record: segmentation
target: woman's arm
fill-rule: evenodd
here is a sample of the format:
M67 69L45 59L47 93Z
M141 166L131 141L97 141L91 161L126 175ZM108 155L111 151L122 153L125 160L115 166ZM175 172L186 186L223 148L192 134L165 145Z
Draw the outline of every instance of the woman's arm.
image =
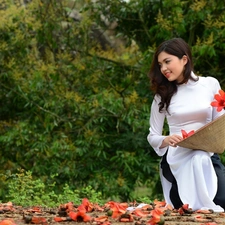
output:
M176 147L176 143L184 139L179 135L175 134L167 136L163 135L162 135L165 117L165 113L163 112L160 113L158 104L160 100L161 99L157 96L156 95L152 103L150 117L150 125L149 134L147 138L149 143L153 148L159 156L160 156L164 155L167 150L168 146Z
M160 156L164 155L167 149L167 143L163 140L167 137L163 135L162 134L164 123L165 117L165 113L160 113L159 111L159 107L158 105L160 101L160 97L159 96L155 96L151 106L150 118L149 122L150 124L149 133L147 137L147 139L149 143L153 148L159 156Z

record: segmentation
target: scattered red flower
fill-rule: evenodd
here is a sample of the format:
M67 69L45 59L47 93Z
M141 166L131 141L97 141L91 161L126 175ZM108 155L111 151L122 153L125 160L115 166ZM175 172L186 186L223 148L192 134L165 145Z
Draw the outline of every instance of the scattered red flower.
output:
M69 202L65 204L61 204L59 207L59 211L66 211L64 212L74 211L75 210L73 202Z
M185 210L189 210L189 204L186 204L182 205L182 208Z
M52 218L54 222L58 223L73 222L71 221L80 222L86 222L93 223L96 225L111 225L111 223L115 221L123 223L131 223L135 222L136 225L141 225L145 222L146 225L164 225L166 220L168 216L173 216L177 217L178 214L187 216L187 215L191 214L192 221L197 222L201 225L217 225L217 223L211 221L207 214L214 212L211 210L197 210L193 211L188 204L185 204L177 210L170 205L163 201L154 200L152 203L148 204L143 203L138 205L135 203L127 204L129 203L120 203L112 201L108 202L102 207L98 206L98 204L90 203L88 199L82 199L82 204L78 206L75 205L71 202L64 204L60 205L58 215ZM35 224L48 225L49 219L48 220L42 216L43 209L38 207L32 207L29 209L23 210L23 220L28 224ZM0 221L0 225L17 225L12 218L8 218ZM17 210L21 210L20 207L13 208L11 203L7 204L4 204L4 207L8 207L12 209L13 213ZM219 216L221 217L225 217L225 213L220 213ZM99 216L96 212L101 211L101 213ZM93 214L88 215L89 211ZM3 206L3 204L0 204L0 207ZM33 212L34 216L31 216Z
M127 213L126 212L126 208L127 210L128 204L126 203L119 203L111 201L107 203L106 206L109 206L112 212L113 212L112 214L112 218L117 218L123 214Z
M34 212L38 213L39 212L40 213L41 212L41 208L39 207L31 207L33 208L26 210L29 212L33 212L34 214Z
M182 129L181 131L182 133L183 139L187 138L188 137L189 137L195 133L195 131L193 130L187 133L186 131Z
M217 111L219 112L223 109L225 108L225 92L223 90L219 90L219 94L215 94L214 97L215 101L211 102L211 106L216 107L217 107Z
M67 221L67 218L65 217L54 217L54 221L57 222L62 222Z
M81 204L78 208L78 212L76 212L72 211L68 213L68 215L72 220L80 222L88 222L92 220L91 216L90 216L86 214L86 210L84 206L82 205Z
M150 220L148 221L147 222L148 225L154 225L158 224L163 225L164 223L163 211L159 208L157 208L151 211L151 216L152 216Z
M95 203L94 205L93 203L94 209L94 210L103 212L104 210L104 208Z
M1 221L0 220L0 225L16 225L13 219L5 219Z
M157 208L166 206L166 202L164 201L160 201L156 199L153 201L153 204L156 209Z
M108 216L102 215L104 216L102 216L95 218L94 219L95 222L102 222L100 223L108 221Z
M82 200L82 204L80 205L83 205L87 213L88 212L92 212L94 208L94 205L92 203L91 204L87 198L85 198Z
M147 217L149 214L149 210L146 214L146 211L141 210L143 209L138 208L136 209L131 213L134 215L140 217Z
M210 223L199 224L202 225L217 225L219 224L212 222L208 222Z
M185 205L181 205L183 206L178 209L178 212L180 215L184 215L185 213L188 214L192 214L193 212L191 208L189 208L189 204L183 204Z
M153 205L147 204L144 205L140 208L143 210L148 210L153 209ZM154 203L154 207L158 207L155 205L158 203ZM156 199L155 201L157 201Z
M204 210L198 209L200 210L196 210L195 213L208 214L212 214L213 212L213 210Z
M31 223L34 224L40 224L47 225L48 223L47 224L47 219L43 217L39 217L33 216L31 220Z

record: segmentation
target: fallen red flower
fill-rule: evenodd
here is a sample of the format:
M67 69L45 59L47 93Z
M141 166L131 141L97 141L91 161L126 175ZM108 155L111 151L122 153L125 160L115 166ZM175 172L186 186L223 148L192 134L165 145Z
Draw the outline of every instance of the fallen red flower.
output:
M155 208L158 207L162 207L166 206L166 202L164 201L160 201L156 199L153 201Z
M72 219L72 220L80 222L88 222L92 220L91 216L87 215L85 210L80 210L82 211L74 212L73 211L69 212L68 216Z
M95 203L94 205L93 203L94 209L94 210L103 212L104 210L104 208Z
M40 207L31 207L33 208L26 210L29 212L41 212L41 211Z
M217 111L219 112L223 109L225 108L225 92L223 90L219 90L219 94L215 94L214 97L214 98L216 101L211 102L211 106L216 107L217 107Z
M181 131L182 133L183 139L184 139L194 134L196 132L193 130L187 133L186 131L182 129Z
M198 209L200 210L196 210L195 213L208 214L212 214L213 212L213 210L206 210Z
M0 225L16 225L13 219L5 219L1 221L0 220Z
M42 217L37 217L33 216L31 220L31 223L36 224L40 224L47 225L47 221L46 218Z
M92 212L94 208L94 205L92 203L91 204L87 198L85 198L82 200L82 204L80 205L83 205L87 213L88 212Z
M74 205L73 202L69 202L65 204L61 204L59 207L59 211L66 211L67 212L74 211L75 207L74 209Z
M183 204L182 207L181 206L178 210L178 212L180 215L184 215L185 213L188 214L192 214L193 212L191 208L189 208L189 204Z
M119 221L122 222L133 222L133 220L131 220L128 218L120 218Z
M111 201L106 204L106 205L110 207L111 211L113 212L112 214L112 218L117 218L123 214L127 213L126 212L126 207L127 209L128 205L127 203L119 203Z
M210 223L199 224L202 225L219 225L217 223L213 222L208 222Z
M153 209L153 205L148 204L144 205L140 208L143 210L149 210ZM154 204L155 208L156 206L156 204Z
M144 211L141 209L138 208L136 209L131 213L134 215L140 217L147 217L148 216L150 212L145 213L147 212L145 211Z
M102 215L104 216L102 216L95 218L94 219L95 222L103 222L108 221L108 216Z
M163 211L159 208L157 208L151 211L151 216L152 216L150 220L146 222L148 223L147 224L151 225L155 225L158 224L163 225L164 223Z
M54 217L54 221L57 222L62 222L67 221L67 217Z
M86 213L87 211L84 205L82 204L78 206L77 210L80 212Z
M189 210L189 204L183 204L182 207L184 210Z
M185 213L182 207L181 206L178 210L178 212L180 215L184 215Z

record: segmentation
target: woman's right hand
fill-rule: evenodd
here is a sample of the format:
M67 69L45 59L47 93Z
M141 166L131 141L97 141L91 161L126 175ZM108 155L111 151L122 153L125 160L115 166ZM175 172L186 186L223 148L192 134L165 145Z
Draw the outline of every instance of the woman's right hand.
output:
M179 136L181 135L174 134L170 136L168 136L164 139L162 144L161 147L162 148L168 146L176 147L176 143L177 143L183 140L183 137Z

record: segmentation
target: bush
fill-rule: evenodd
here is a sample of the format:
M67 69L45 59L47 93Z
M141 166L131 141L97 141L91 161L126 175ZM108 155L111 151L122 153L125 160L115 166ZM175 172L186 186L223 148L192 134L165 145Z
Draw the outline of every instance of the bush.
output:
M38 206L55 207L65 203L72 202L75 204L80 204L83 198L88 198L91 202L95 203L102 204L104 200L103 199L100 192L97 192L91 188L93 187L88 186L79 191L77 190L72 191L66 183L61 191L62 192L58 194L54 192L55 183L47 185L40 179L33 178L31 171L25 171L21 169L18 173L14 174L7 177L8 181L8 192L6 200L10 201L17 205L24 206Z

